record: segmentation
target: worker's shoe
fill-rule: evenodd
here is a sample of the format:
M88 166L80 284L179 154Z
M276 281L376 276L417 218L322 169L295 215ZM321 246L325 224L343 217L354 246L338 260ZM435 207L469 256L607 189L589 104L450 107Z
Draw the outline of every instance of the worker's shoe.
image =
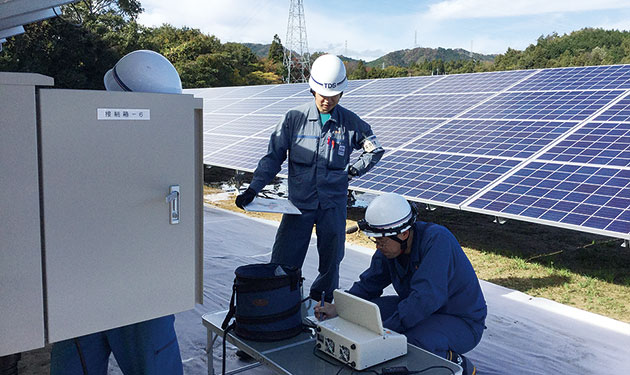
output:
M468 358L463 355L458 354L450 350L447 353L447 359L461 366L463 370L462 375L476 375L476 368L473 364Z
M249 355L249 354L242 350L238 350L237 349L236 354L240 359L247 361L253 360L253 357Z

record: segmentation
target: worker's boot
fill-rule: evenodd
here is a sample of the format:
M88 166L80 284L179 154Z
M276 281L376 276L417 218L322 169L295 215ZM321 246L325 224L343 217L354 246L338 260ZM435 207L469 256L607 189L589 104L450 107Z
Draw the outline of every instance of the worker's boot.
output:
M447 353L446 359L447 359L457 364L462 367L463 371L463 375L476 375L476 368L473 364L468 358L463 355L454 352L450 350Z
M240 359L245 361L249 361L253 360L253 357L249 355L249 354L242 350L238 350L237 349L236 354Z

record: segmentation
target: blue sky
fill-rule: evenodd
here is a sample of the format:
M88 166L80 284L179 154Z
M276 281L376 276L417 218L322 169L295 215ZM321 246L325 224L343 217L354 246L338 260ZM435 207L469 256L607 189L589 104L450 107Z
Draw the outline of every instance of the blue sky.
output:
M539 36L556 32L560 35L586 27L623 30L630 30L630 0L430 0L426 1L398 0L303 0L309 52L342 54L352 58L370 61L395 50L428 47L461 48L484 54L504 53L508 47L521 50L534 43ZM148 26L157 26L163 23L200 29L205 33L214 35L224 42L272 43L274 34L278 34L285 45L290 0L140 0L145 10L138 22Z

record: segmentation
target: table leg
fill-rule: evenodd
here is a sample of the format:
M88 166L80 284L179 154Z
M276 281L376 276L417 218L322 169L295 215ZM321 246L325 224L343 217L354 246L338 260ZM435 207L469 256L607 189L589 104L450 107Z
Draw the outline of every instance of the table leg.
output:
M215 375L214 366L213 364L214 360L213 351L214 343L216 340L218 336L212 332L208 328L207 333L207 340L206 349L207 357L208 375Z

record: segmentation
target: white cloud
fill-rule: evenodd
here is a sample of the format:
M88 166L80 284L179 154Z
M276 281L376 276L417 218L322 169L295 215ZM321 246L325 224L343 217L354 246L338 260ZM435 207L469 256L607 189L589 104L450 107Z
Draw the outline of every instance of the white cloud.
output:
M630 29L630 19L625 19L627 20L609 21L603 21L596 25L593 25L593 27L597 27L602 28L608 30L622 30L629 31Z
M343 54L349 57L371 61L390 52L414 47L414 36L417 31L417 46L470 49L470 42L474 40L473 51L484 53L504 53L508 47L522 49L535 42L539 36L557 32L561 34L587 27L628 30L630 23L619 20L630 17L630 0L434 0L423 2L426 6L412 5L411 0L401 3L400 7L390 3L378 4L356 0L344 2L340 5L345 10L335 14L332 0L304 1L309 51ZM245 42L269 44L276 33L285 45L289 0L141 0L146 11L139 16L140 23L149 26L158 26L166 22L178 27L187 26L215 36L223 42ZM361 11L349 11L354 5Z
M530 15L536 15L559 12L576 12L617 9L625 9L630 8L630 2L622 0L448 0L429 5L429 10L424 16L424 18L436 20L446 19L484 18L507 17L512 17Z
M203 1L195 0L143 0L142 3L145 10L139 17L139 22L148 26L158 26L164 23L169 23L177 27L186 26L199 29L205 33L217 36L223 42L236 42L271 43L273 36L277 33L283 40L286 33L286 25L288 17L288 10L286 4L270 0L240 0L236 2L229 0L207 0Z

